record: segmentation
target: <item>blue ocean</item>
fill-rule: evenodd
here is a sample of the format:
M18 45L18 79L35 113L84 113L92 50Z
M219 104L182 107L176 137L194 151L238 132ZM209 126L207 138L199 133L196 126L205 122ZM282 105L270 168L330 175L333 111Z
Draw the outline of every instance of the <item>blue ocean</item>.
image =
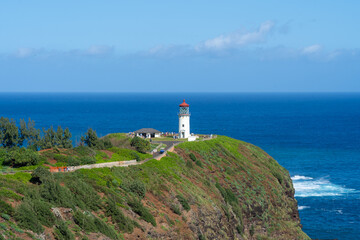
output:
M184 98L190 104L191 118L191 132L197 133L226 135L258 145L271 155L290 172L295 188L303 229L311 238L328 239L360 239L360 94L328 93L185 93L110 93L106 94L74 93L0 93L0 115L18 120L32 118L38 128L46 128L59 125L70 128L73 135L74 143L78 143L81 135L90 127L95 129L100 136L115 132L130 132L147 126L166 132L176 132L178 127L178 106Z

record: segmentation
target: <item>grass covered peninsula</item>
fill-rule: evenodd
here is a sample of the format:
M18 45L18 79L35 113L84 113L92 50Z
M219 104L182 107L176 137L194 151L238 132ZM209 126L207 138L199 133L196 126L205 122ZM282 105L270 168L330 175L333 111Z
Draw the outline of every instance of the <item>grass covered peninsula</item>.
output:
M26 166L32 172L24 172L18 164L7 165L14 171L4 171L0 176L0 239L275 239L309 239L307 235L302 231L292 184L288 171L282 167L270 156L254 145L223 136L208 141L184 142L176 145L175 149L160 160L150 160L140 165L125 167L82 169L72 172L51 173L47 167L76 161L80 164L91 162L118 161L136 157L140 161L152 155L145 153L151 149L150 143L136 142L123 134L110 134L105 139L91 138L92 134L87 133L85 139L86 143L81 146L64 148L59 146L53 146L48 149L15 148L2 147L0 159L3 166L11 154L15 155L22 151L33 156L26 159L39 158Z

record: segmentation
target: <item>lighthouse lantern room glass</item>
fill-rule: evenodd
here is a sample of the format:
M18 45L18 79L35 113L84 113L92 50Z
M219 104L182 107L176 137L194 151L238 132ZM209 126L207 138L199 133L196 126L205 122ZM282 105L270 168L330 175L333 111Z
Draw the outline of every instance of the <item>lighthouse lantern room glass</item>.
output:
M189 107L180 107L180 114L183 115L188 115L189 113Z

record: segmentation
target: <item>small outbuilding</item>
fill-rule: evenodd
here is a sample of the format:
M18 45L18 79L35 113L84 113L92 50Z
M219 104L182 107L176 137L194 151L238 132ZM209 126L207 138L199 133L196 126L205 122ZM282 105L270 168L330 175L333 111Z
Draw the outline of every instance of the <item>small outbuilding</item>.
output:
M161 132L155 129L151 128L144 128L134 131L135 136L147 138L161 137Z

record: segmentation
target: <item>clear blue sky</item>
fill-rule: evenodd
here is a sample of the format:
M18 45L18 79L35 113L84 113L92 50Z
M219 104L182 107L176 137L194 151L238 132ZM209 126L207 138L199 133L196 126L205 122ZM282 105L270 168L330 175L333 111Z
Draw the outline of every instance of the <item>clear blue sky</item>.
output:
M186 91L197 92L229 91L234 92L309 92L360 91L360 31L358 30L360 21L360 1L330 1L326 0L308 1L150 1L110 1L86 0L67 1L12 0L0 2L0 91L7 92L172 92Z

